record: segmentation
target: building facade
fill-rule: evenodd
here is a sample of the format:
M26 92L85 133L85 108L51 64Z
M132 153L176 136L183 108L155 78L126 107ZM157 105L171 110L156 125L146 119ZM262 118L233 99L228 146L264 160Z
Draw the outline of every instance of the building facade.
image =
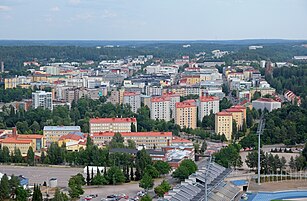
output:
M32 107L35 109L39 107L41 107L45 109L53 110L52 97L52 93L50 92L41 91L37 91L32 93Z
M124 139L124 144L128 144L127 140L133 140L136 144L138 146L143 146L147 149L161 149L161 148L166 146L170 146L172 142L172 132L120 132L120 133ZM115 133L116 132L102 132L98 133L92 133L92 135L91 136L95 144L99 146L108 144L112 139Z
M232 129L233 119L232 114L224 111L223 111L215 114L215 133L218 134L222 135L224 134L227 140L231 140L232 138L232 133L233 127Z
M275 109L277 109L281 108L281 102L279 102L269 98L259 98L259 99L252 101L252 106L257 110L262 110L266 109L270 112Z
M218 97L210 96L203 96L199 98L198 105L198 120L201 121L203 120L204 116L209 116L212 111L213 114L217 114L215 113L219 112L219 99Z
M90 129L90 133L105 132L132 132L132 125L134 125L135 129L136 132L137 130L137 122L136 118L91 118L89 122Z
M175 115L175 123L178 125L182 128L190 128L195 129L197 126L197 108L195 100L187 100L183 102L176 103L175 108L176 106Z
M61 136L67 135L68 133L73 132L81 132L81 130L80 126L44 126L43 133L45 141L45 145L48 146L53 142L58 142Z
M128 105L131 107L131 111L135 113L137 113L137 111L141 106L141 98L140 93L136 92L124 92L123 97L123 104L127 104Z
M152 99L151 97L151 102L150 111L151 119L157 120L156 119L162 120L169 121L170 121L170 111L171 113L170 104L170 98L166 97L153 97Z

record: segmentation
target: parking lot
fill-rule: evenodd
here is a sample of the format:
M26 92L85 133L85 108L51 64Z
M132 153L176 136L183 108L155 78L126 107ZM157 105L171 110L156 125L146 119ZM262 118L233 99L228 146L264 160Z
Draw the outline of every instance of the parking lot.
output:
M13 174L17 176L19 175L23 175L25 177L29 179L29 185L38 184L42 184L52 178L57 178L59 188L60 187L67 187L69 178L73 175L75 175L78 173L83 173L83 169L82 168L60 167L40 167L34 166L36 167L24 166L16 166L4 165L0 165L0 172L4 174L5 172L8 176Z

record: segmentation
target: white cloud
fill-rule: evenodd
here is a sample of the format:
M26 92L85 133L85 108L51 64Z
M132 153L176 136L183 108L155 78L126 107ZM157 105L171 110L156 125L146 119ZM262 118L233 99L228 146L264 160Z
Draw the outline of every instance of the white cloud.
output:
M102 14L101 17L104 18L112 18L117 17L117 13L114 12L109 10L105 9Z
M77 5L81 3L81 0L69 0L69 3L73 5Z
M59 10L61 9L57 6L53 7L49 10L55 12L61 11Z
M2 5L0 5L0 11L7 11L11 10L11 7Z

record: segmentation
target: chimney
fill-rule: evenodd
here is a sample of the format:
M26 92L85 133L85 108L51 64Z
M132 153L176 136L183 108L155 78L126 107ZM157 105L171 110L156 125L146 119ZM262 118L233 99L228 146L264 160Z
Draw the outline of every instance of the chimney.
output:
M18 128L14 127L12 129L12 136L13 138L17 138L17 129Z

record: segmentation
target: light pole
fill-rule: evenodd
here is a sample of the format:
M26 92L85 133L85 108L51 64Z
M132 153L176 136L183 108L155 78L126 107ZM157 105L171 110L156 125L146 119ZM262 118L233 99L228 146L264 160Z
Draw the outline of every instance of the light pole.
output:
M260 178L261 162L261 147L260 145L261 141L261 137L260 137L262 133L265 126L265 121L263 113L261 114L263 115L261 115L257 131L258 139L258 185L260 185Z

